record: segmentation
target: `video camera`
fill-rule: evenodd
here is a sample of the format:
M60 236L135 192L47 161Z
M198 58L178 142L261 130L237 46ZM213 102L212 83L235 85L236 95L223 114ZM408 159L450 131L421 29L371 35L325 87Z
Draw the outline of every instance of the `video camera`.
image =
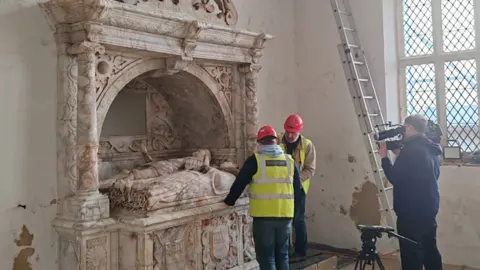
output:
M374 134L374 139L378 142L386 141L387 145L387 149L390 150L401 149L403 146L404 134L405 130L404 126L398 124L393 126L390 121L388 124L380 125L386 128L385 130L378 132ZM427 126L427 130L425 134L431 140L436 143L441 143L441 138L443 134L439 125L432 121L428 119Z

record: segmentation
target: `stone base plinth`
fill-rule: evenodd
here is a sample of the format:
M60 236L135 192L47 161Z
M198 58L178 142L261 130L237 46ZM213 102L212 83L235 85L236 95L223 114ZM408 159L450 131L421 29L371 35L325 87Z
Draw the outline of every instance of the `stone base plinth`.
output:
M248 199L244 198L238 201L235 207L229 207L222 203L217 203L211 205L141 218L135 217L130 218L123 213L122 217L118 217L120 229L118 239L119 269L153 270L170 269L257 269L258 265L255 260L255 254L251 230L252 220L249 215L248 208Z
M92 192L83 194L77 194L73 196L65 198L60 204L59 210L60 210L59 216L61 219L74 221L75 222L89 222L104 219L109 217L109 200L107 196L99 193L97 190L96 192Z

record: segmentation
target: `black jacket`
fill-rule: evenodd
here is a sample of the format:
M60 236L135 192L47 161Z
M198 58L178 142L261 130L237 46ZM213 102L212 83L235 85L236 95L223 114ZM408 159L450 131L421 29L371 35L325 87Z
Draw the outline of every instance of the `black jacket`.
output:
M251 155L245 162L231 187L230 191L224 201L227 205L233 206L244 190L245 188L252 180L257 171L257 161L255 155ZM301 185L300 174L298 166L295 162L293 179L294 193L294 200L296 206L298 201L301 190ZM295 210L299 208L295 206Z
M440 173L440 156L442 149L440 145L433 142L423 135L418 135L405 140L404 145L394 164L392 164L389 158L382 158L382 166L388 179L393 186L394 204L394 209L399 219L413 221L434 222L438 213L440 197L439 194L438 180Z

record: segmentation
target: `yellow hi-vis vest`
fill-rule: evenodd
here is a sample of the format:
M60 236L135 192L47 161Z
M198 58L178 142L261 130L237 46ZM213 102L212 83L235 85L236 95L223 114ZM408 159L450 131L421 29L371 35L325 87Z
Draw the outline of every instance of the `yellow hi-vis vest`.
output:
M300 171L302 171L304 166L304 162L306 153L306 148L310 145L311 141L303 136L302 137L301 136L302 140L300 143L300 147L301 146L299 150L300 152L300 156L299 167ZM308 194L308 192L310 184L310 179L307 179L302 182L302 186L305 193L306 194ZM279 134L280 141L280 145L285 152L286 152L286 147L282 140L283 138L283 134Z
M285 154L275 158L256 153L255 155L257 162L257 171L249 185L249 191L250 213L251 217L280 217L293 218L294 214L294 192L293 183L294 161L290 155Z

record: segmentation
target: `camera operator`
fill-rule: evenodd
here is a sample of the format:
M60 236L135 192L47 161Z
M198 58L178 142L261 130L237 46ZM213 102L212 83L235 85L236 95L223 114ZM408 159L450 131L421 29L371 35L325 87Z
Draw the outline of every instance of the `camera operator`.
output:
M406 117L403 124L404 130L404 145L402 149L393 151L397 156L393 165L387 154L388 150L385 143L379 144L379 154L382 159L382 166L388 179L393 186L394 204L394 209L397 215L397 229L398 233L419 243L419 246L400 240L400 247L402 270L422 270L422 265L427 270L437 270L442 269L442 261L440 253L437 247L436 239L437 227L436 218L439 208L439 196L438 179L440 172L440 156L442 149L440 145L431 141L425 134L428 120L423 115L411 115Z

